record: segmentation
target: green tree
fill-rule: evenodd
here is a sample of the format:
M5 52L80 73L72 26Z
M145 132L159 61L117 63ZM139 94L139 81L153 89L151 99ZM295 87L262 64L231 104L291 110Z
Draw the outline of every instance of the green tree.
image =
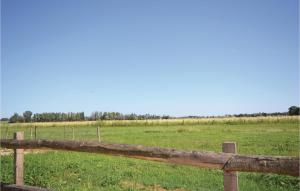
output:
M1 118L1 121L9 121L9 119L7 118Z
M14 113L14 115L10 117L9 121L10 123L14 123L18 122L18 121L20 117L18 113Z
M291 106L290 108L289 106L288 113L290 115L299 115L299 107L295 106Z
M25 111L23 114L23 115L25 122L31 122L31 120L32 112L30 111Z

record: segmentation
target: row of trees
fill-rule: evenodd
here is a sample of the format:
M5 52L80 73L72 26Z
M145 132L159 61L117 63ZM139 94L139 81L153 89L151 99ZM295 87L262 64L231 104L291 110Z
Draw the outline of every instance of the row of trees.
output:
M89 118L89 120L137 120L154 119L167 119L171 117L167 116L162 116L146 114L144 115L138 115L133 113L131 114L124 114L117 112L93 112Z
M289 114L286 112L275 112L271 113L259 112L260 113L256 113L246 114L248 113L242 114L226 115L226 117L259 117L274 116L285 116Z
M55 112L37 113L34 114L30 111L26 111L22 114L24 115L18 115L20 114L16 113L8 119L10 123L23 122L50 122L59 121L57 122L64 121L73 121L94 120L133 120L154 119L166 119L171 118L168 116L162 116L146 114L147 115L128 114L124 114L117 112L93 112L89 117L84 115L84 112L73 112L63 113L59 112L59 113Z
M171 117L167 115L162 116L156 115L144 114L146 115L138 115L133 113L131 114L124 114L117 112L93 112L89 117L84 115L84 112L73 112L63 113L59 112L59 113L54 112L46 113L37 113L33 114L31 111L25 111L22 116L16 113L8 119L3 117L1 120L9 120L10 123L21 122L43 122L66 121L72 121L95 120L135 120L158 119L170 119ZM299 107L295 106L290 106L287 112L265 113L242 114L232 115L226 115L226 117L248 117L267 116L271 116L294 115L299 115ZM202 118L199 116L188 116L191 118Z
M78 112L58 113L53 112L43 113L35 113L33 116L31 111L25 111L22 116L17 113L13 113L15 114L9 118L9 122L11 123L22 122L45 122L64 121L81 121L85 120L85 117L84 112Z
M14 115L9 118L9 122L13 123L18 122L31 122L32 120L31 121L32 112L30 111L26 111L22 114L24 115L19 115L18 113L14 113Z
M67 113L37 113L33 115L32 120L36 122L44 122L63 121L84 121L85 119L85 117L84 112L69 112Z

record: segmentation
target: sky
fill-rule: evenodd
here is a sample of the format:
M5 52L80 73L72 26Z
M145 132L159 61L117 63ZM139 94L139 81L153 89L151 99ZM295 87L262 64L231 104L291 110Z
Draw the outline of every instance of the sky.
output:
M299 105L299 7L298 0L144 0L1 0L1 117L9 117L15 112L22 114L26 109L35 113L46 112L85 112L87 116L94 111L115 111L124 113L151 114L165 114L175 116L200 115L217 115L262 112L283 112L293 105Z

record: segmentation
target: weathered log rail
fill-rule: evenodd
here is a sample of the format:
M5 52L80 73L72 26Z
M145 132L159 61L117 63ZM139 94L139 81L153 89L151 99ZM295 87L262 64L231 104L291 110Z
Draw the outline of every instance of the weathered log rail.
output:
M283 156L253 156L225 153L212 152L192 151L183 151L172 149L168 149L153 147L146 147L139 145L115 144L99 142L66 141L42 140L24 140L2 139L0 143L2 147L13 149L36 149L47 148L59 150L78 151L82 152L99 153L111 155L116 155L142 159L148 160L165 162L169 163L202 167L207 168L220 169L229 172L233 171L252 172L273 173L294 176L299 176L299 157Z
M31 186L27 186L12 184L5 184L1 182L1 187L0 187L1 189L0 190L3 191L51 191L51 190L43 188Z

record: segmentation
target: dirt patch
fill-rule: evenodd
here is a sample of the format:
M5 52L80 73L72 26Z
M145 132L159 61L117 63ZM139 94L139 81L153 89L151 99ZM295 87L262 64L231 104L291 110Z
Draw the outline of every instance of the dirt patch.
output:
M156 130L147 130L143 132L147 133L162 133L164 131Z
M187 191L183 189L170 189L172 190L162 188L160 185L154 185L148 186L141 184L129 181L123 181L122 180L121 185L124 188L131 189L135 189L145 191Z
M183 128L181 128L177 130L177 134L178 133L191 132L191 130Z

